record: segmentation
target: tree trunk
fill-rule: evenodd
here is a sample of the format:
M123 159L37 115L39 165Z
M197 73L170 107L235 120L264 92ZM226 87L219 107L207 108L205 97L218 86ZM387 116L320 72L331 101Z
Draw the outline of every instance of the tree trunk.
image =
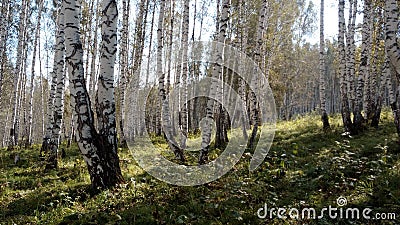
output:
M96 68L98 64L96 61L97 61L98 43L98 29L94 29L93 39L93 43L91 47L92 48L91 55L91 65L90 74L89 87L90 87L89 91L89 95L94 98L95 89L97 81L98 72L98 68ZM100 26L100 22L98 9L99 5L99 0L96 0L96 7L94 7L96 11L95 23L96 27L96 28Z
M371 105L372 107L371 84L371 64L373 63L372 58L372 40L373 38L372 33L373 13L372 4L371 0L364 0L364 7L363 14L364 12L363 26L362 37L361 54L361 58L360 69L359 73L364 79L364 86L363 101L365 124L367 124L371 118L372 114L372 110Z
M8 0L4 0L2 3L2 7L0 13L0 65L0 104L2 101L2 96L3 76L5 64L6 52L8 35L9 29L8 29L10 17L11 14L9 9L10 7L10 1Z
M129 18L129 5L130 7L129 1L124 0L122 1L123 11L123 18L121 36L120 54L119 59L120 57L120 67L119 98L120 109L119 119L120 141L120 145L124 148L128 148L124 130L125 111L124 107L125 103L125 93L126 85L128 74L128 40Z
M183 12L182 31L182 46L181 44L182 52L182 77L181 75L182 81L182 93L180 94L181 98L180 108L181 122L181 148L184 149L186 148L186 143L188 135L188 104L187 100L188 94L187 83L189 70L188 72L188 47L189 25L189 0L184 0Z
M105 90L105 99L101 98L103 93L98 94L98 106L103 106L104 108L98 110L102 122L100 135L95 131L93 113L89 96L85 83L83 64L83 52L79 29L79 6L75 0L63 1L65 8L65 35L66 57L68 67L72 102L72 108L74 108L74 123L77 124L77 130L76 137L80 151L87 165L93 189L109 188L119 183L124 182L119 165L119 159L116 151L115 120L115 111L112 110L113 100L113 95L108 93L114 89L108 86L110 90ZM101 65L104 71L103 78L99 81L105 85L112 84L113 71L116 49L116 34L117 6L115 0L104 0L102 4L102 26L103 40ZM114 128L108 126L114 122ZM111 135L106 137L104 134Z
M385 91L385 87L387 87L389 82L388 81L390 78L391 80L391 75L389 66L389 62L387 57L384 58L386 58L383 66L383 72L382 70L381 80L380 91L377 97L375 111L374 109L374 114L371 121L371 126L377 128L378 128L380 117L382 109L384 95Z
M254 61L261 67L262 60L261 56L261 52L263 44L263 35L265 28L265 22L266 24L265 18L267 14L268 6L268 1L264 0L261 8L259 13L257 33L256 36L256 45L254 51ZM255 94L256 90L250 92L251 105L252 117L253 128L248 142L248 149L255 149L256 139L258 129L261 124L257 99ZM252 80L254 87L258 86L258 80Z
M355 34L355 27L357 12L358 1L356 0L350 0L349 2L350 6L349 15L348 30L346 38L347 48L348 49L347 56L348 60L346 60L346 68L348 83L348 87L349 99L350 109L354 114L355 108L355 98L356 100L355 91L355 51L356 49L354 36Z
M321 0L320 19L320 88L319 86L320 92L320 97L321 117L323 125L323 129L326 130L330 128L329 120L326 109L326 103L325 82L325 77L326 73L325 62L325 50L324 29L324 0Z
M157 34L157 74L159 81L159 96L161 108L161 119L162 123L161 124L163 129L162 131L167 140L169 146L174 153L177 159L183 162L186 160L184 156L183 151L175 140L171 133L172 129L171 127L172 125L170 119L169 101L166 95L166 91L164 86L165 74L162 69L162 62L163 40L163 28L164 16L165 0L161 0L160 5L160 10L158 23Z
M30 146L33 142L32 137L33 113L33 103L34 95L33 97L34 91L34 79L36 74L35 73L36 58L38 43L39 38L40 34L41 20L41 16L43 8L44 2L43 0L40 0L38 4L39 4L38 15L35 33L33 48L31 68L30 90L29 110L28 123L28 134L27 141ZM0 92L1 94L1 89Z
M63 115L64 110L63 106L64 96L65 60L65 48L64 41L65 43L64 32L64 4L60 4L60 12L58 16L57 22L56 45L54 60L53 73L54 73L53 80L55 77L55 82L53 81L55 85L54 101L51 124L51 134L49 144L49 149L48 156L46 162L46 169L56 169L58 162L58 149L60 142L60 138Z
M397 80L400 81L400 48L398 44L397 37L398 28L399 20L398 21L399 15L399 8L398 4L396 0L386 0L385 2L386 24L386 38L385 43L386 51L390 60L390 62L391 66L395 69Z
M397 36L399 20L398 21L399 15L399 8L398 4L396 0L386 0L385 3L386 24L385 25L386 34L385 47L388 57L390 61L390 67L388 68L393 68L393 71L396 75L398 82L400 82L400 49L398 45ZM393 92L390 96L392 97L391 101L391 106L394 116L394 122L396 126L397 132L399 136L399 144L400 142L400 111L398 106L399 98L398 91L394 97ZM390 88L388 92L392 91Z
M214 79L211 84L209 95L210 96L207 101L206 112L206 116L207 120L202 129L202 138L201 149L199 157L199 164L204 164L208 159L208 155L210 148L211 136L212 130L212 126L211 122L213 119L214 108L214 104L215 100L212 98L216 97L217 88L217 84ZM217 17L217 22L219 23L216 41L221 43L225 43L227 25L228 19L229 21L230 1L228 0L223 0L222 12L220 22ZM212 73L211 77L217 79L220 77L222 70L221 66L222 64L222 56L223 52L220 51L223 49L216 48L216 63L214 64Z
M23 64L24 46L26 39L25 35L26 25L26 19L27 11L29 7L29 0L25 0L20 3L22 4L20 14L20 18L18 31L18 37L17 56L15 68L14 73L14 94L13 98L14 100L12 118L12 123L10 133L10 144L9 148L11 149L18 144L19 134L19 114L20 92L21 86L20 86L23 70Z
M349 103L348 102L346 74L346 58L344 37L345 31L345 27L344 10L345 0L339 0L339 35L338 39L339 55L340 63L339 61L340 84L340 90L342 106L341 112L344 126L346 132L353 133L353 126L350 115Z

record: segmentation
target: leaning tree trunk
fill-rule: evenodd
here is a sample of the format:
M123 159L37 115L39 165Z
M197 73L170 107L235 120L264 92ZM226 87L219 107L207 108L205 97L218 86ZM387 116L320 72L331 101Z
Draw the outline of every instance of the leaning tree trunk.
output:
M76 137L79 148L88 168L92 186L95 189L107 188L112 187L116 184L123 182L116 145L115 126L115 105L112 86L113 82L113 72L116 49L117 6L115 0L104 0L102 3L102 35L101 62L102 77L98 82L104 84L99 86L99 90L97 96L97 102L99 117L100 133L96 132L91 104L84 77L82 44L80 40L79 23L79 11L80 7L76 0L64 1L65 7L65 35L66 59L68 68L72 102L72 108L74 108L74 122L77 126L77 130Z
M326 109L326 103L325 82L325 76L326 72L325 63L325 50L324 29L324 0L321 0L320 19L320 88L319 86L320 92L320 101L321 113L321 117L323 124L323 129L326 130L330 128L329 120Z

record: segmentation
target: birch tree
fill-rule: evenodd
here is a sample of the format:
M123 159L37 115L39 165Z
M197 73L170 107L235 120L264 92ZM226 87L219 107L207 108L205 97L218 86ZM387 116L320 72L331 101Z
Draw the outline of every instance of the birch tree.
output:
M120 142L123 147L127 147L127 142L126 144L124 129L123 130L125 115L124 111L125 97L125 92L126 84L128 73L128 49L129 15L129 8L130 6L129 1L124 0L122 1L123 13L123 17L121 35L120 56L119 54L120 62L120 80L119 84L120 90L119 94L120 106L119 124L120 134Z
M363 100L361 100L363 103L362 109L364 109L364 122L368 123L371 118L371 108L372 110L371 102L372 100L370 83L371 85L371 64L373 63L372 58L372 43L373 35L372 37L373 11L373 7L371 0L364 0L364 8L363 12L364 16L363 21L362 42L361 49L361 61L360 66L359 77L364 80L364 86L362 96ZM361 129L361 124L355 122L355 126ZM357 96L358 99L361 96ZM361 105L358 106L361 107Z
M214 102L215 100L211 97L215 97L217 89L217 84L214 79L211 84L209 96L211 96L207 101L206 112L206 116L207 120L203 127L202 134L202 138L201 149L199 157L199 164L204 164L208 159L208 155L210 148L211 136L212 130L212 126L211 121L213 120ZM219 25L217 30L217 34L216 41L221 43L225 43L227 25L229 18L230 4L230 0L223 0L222 6L221 19L216 21L219 21ZM218 79L222 71L222 66L221 68L222 60L222 54L221 49L217 48L216 50L216 62L213 67L212 78Z
M10 14L11 14L9 9L10 1L11 0L4 0L3 2L2 0L2 5L0 17L0 69L0 102L1 104L2 96L3 76L5 69L5 65L6 51L8 35L8 27Z
M345 34L345 23L344 12L345 0L339 0L338 14L339 22L338 48L339 54L339 64L340 82L341 106L342 106L341 110L342 118L346 133L347 132L353 132L353 124L351 120L347 90L346 67L346 63L345 40L344 38Z
M177 159L183 162L185 161L185 156L184 158L183 150L181 149L171 133L172 129L172 125L170 119L169 101L166 95L165 84L164 86L165 78L165 73L163 72L162 63L163 41L164 36L163 34L164 14L165 4L165 0L160 0L160 8L158 21L157 34L157 60L156 64L157 70L157 74L159 81L158 92L159 90L159 100L161 107L161 112L163 132L167 140L168 144L170 148L174 153Z
M47 160L46 169L52 169L57 168L58 147L60 143L60 137L64 107L63 109L64 93L64 87L65 69L64 71L65 63L65 48L64 41L65 43L64 32L64 9L65 5L61 3L60 6L60 12L58 16L57 23L56 42L56 46L54 59L53 74L54 96L53 106L52 118L50 122L53 123L49 126L51 130L48 142L49 142L48 151L49 149Z
M19 131L20 121L19 116L20 90L20 85L23 71L24 49L24 44L26 40L26 20L29 2L29 0L24 0L20 3L22 4L20 12L19 22L18 29L18 39L17 50L16 63L14 71L14 86L13 105L12 120L11 118L12 123L10 133L10 143L9 147L12 148L18 144L19 135Z
M327 114L326 107L326 103L325 76L326 72L325 65L325 53L324 22L324 0L321 0L320 15L320 101L321 113L321 117L323 124L323 129L325 130L330 128L328 115Z
M265 26L265 18L267 13L268 7L268 0L262 1L262 6L260 10L259 15L257 27L256 40L256 44L254 50L254 55L253 57L255 62L256 62L260 68L262 64L262 59L261 54L263 43L263 37ZM251 105L250 105L252 121L253 125L252 132L249 139L249 148L252 149L255 147L256 136L258 131L258 128L261 124L259 115L259 111L256 93L257 93L257 88L258 84L256 80L252 81L255 89L249 93L250 97Z
M182 46L181 44L182 52L182 77L181 75L182 81L182 88L183 92L181 95L181 102L180 106L181 108L180 112L181 118L181 148L184 149L186 148L186 142L188 135L188 104L187 100L188 94L187 83L189 70L188 69L188 47L189 25L189 0L183 0L183 6L184 10L183 10L182 33Z
M66 57L69 75L72 105L74 109L74 123L77 124L77 129L76 137L79 149L87 165L93 189L113 187L115 184L123 182L116 145L115 114L114 90L112 86L114 73L113 72L116 50L116 42L117 6L115 0L103 0L101 5L102 23L101 72L101 76L99 90L97 94L97 102L99 122L100 132L98 133L94 126L94 118L89 95L85 84L83 62L83 52L79 29L79 13L80 6L76 0L62 2L65 4L65 35Z
M44 2L45 1L41 0L37 3L39 4L38 13L37 23L36 25L34 41L33 48L31 68L30 92L29 108L28 125L28 134L27 141L30 146L33 143L32 136L33 114L33 109L34 89L34 79L36 74L35 73L36 58L37 52L38 42L40 34L42 12L43 8Z
M395 69L397 79L400 81L400 49L397 38L399 19L398 21L399 15L399 8L397 0L385 0L386 27L386 38L385 43L386 49L390 62L391 66Z
M385 47L388 59L389 65L390 63L389 69L393 68L392 70L396 75L398 81L400 82L400 49L398 43L397 37L399 21L399 8L397 0L385 0L385 15L386 19L385 30ZM393 93L389 95L391 98L391 102L390 100L392 110L394 115L394 121L397 131L400 137L400 111L398 105L399 99L398 101L398 96L395 97ZM389 93L391 90L389 88Z
M355 26L357 14L358 4L358 0L350 0L349 3L350 4L348 24L348 29L346 37L347 49L348 49L347 54L346 69L347 73L348 85L349 100L350 108L353 112L354 115L358 112L355 109L355 81L354 83L356 71L355 68L355 53L356 49L355 40Z

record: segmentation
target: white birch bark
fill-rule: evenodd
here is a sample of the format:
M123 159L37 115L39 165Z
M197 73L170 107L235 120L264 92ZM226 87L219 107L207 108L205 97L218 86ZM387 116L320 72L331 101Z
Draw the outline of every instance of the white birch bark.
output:
M339 62L340 84L340 90L342 106L341 111L344 126L346 132L353 132L353 125L351 120L348 100L347 87L348 87L346 79L346 63L345 40L345 23L344 12L345 0L339 0L339 11L338 9L339 25L338 45L339 51Z
M188 135L188 107L187 103L188 91L187 87L188 73L189 73L188 68L188 47L189 25L189 0L183 0L184 5L183 6L184 10L183 10L182 33L182 43L181 47L182 51L182 73L181 77L182 81L182 88L180 108L181 116L181 124L182 122L181 131L181 148L184 149L186 148L186 143Z
M83 52L79 29L80 20L79 19L80 6L76 0L67 1L62 2L66 4L64 17L65 25L65 36L66 58L68 67L72 107L74 110L74 122L77 126L77 130L76 137L79 148L88 168L93 188L107 188L123 181L119 165L119 161L116 148L110 145L115 144L115 136L107 137L97 133L94 126L94 120L89 95L85 84L83 62ZM102 61L102 67L105 71L110 72L114 65L116 33L117 9L115 0L104 0L102 3L102 17L104 25L102 25L102 31L104 35L102 51L104 58L106 47L110 48L107 52L111 58ZM112 119L115 118L115 110L113 115L106 115L106 111L112 114L112 110L106 109L98 115L105 116L100 119L102 122L103 133L115 134L115 126L108 131L106 126L112 123ZM97 102L105 107L107 103L112 107L112 96L106 94L113 89L106 85L111 82L107 77L113 76L113 73L107 75L103 74L104 78L100 82L111 89L104 91L106 97L105 102ZM103 93L99 93L97 99L101 99ZM112 29L115 33L110 33Z
M17 56L14 72L14 93L13 98L14 102L13 105L12 122L10 134L10 147L12 148L13 146L18 144L19 122L19 116L20 88L20 84L22 76L23 70L23 65L24 44L26 39L25 35L26 25L26 16L29 4L29 0L25 0L20 4L22 4L20 12L20 19L19 23L18 32Z
M355 94L355 81L354 83L355 75L355 52L356 48L355 41L355 26L357 14L358 4L358 0L350 0L349 2L350 6L349 15L348 30L346 38L348 51L346 65L348 81L348 86L349 100L350 108L354 113L355 99L356 99Z
M163 38L163 26L164 18L165 0L160 0L160 8L158 24L157 31L157 73L159 81L159 96L161 107L161 115L163 131L167 139L169 146L174 153L177 159L181 160L183 163L185 160L183 153L183 151L175 140L171 133L172 129L172 125L170 119L169 102L166 93L164 82L165 78L165 74L163 71L162 64Z
M372 68L371 64L373 63L372 47L373 41L373 20L374 16L373 9L373 4L371 0L364 0L364 7L363 36L363 40L362 47L366 48L361 50L361 59L360 72L364 77L364 86L363 101L364 117L367 123L371 119L372 105L371 87L372 79Z
M33 48L32 58L31 69L30 90L29 110L28 123L28 135L27 140L30 146L33 142L32 138L32 134L33 114L33 101L34 95L33 97L34 91L34 79L36 75L35 66L36 68L36 59L38 43L39 38L40 34L41 22L41 16L43 8L44 2L43 0L40 0L38 4L39 4L38 15L35 33Z
M386 39L385 41L386 51L391 63L392 67L395 69L397 78L400 82L400 50L397 38L398 27L399 23L399 6L397 0L385 0L386 27Z
M47 159L46 169L56 169L58 166L58 149L60 142L61 126L62 126L64 107L63 108L64 96L65 60L65 48L64 41L65 43L64 32L64 10L65 4L60 4L60 10L57 21L56 46L54 60L53 70L55 81L51 82L54 84L54 93L53 108L51 124L51 131L49 151Z
M8 35L8 27L10 14L9 9L10 1L8 0L3 0L2 3L2 7L0 13L0 64L0 102L1 104L2 96L3 77L5 62L5 60L3 60L3 56L5 59L6 55L6 50Z
M217 84L214 79L211 84L209 95L210 96L207 101L206 112L206 124L204 124L202 132L202 138L201 149L199 157L199 164L204 164L208 159L208 155L210 148L211 136L212 130L212 126L211 121L213 120L214 104L215 100L212 98L216 97L217 88ZM216 19L219 25L217 29L216 41L221 43L225 43L227 25L229 18L230 4L230 0L223 0L223 2L220 20ZM212 76L210 77L217 79L220 77L222 70L221 66L222 62L222 56L223 52L219 48L215 48L216 56L215 60L216 62L213 67Z
M396 75L397 79L400 83L400 49L398 43L397 37L399 21L399 6L397 0L385 0L385 16L386 20L385 29L386 33L385 42L385 47L387 55L389 59L390 65L389 69L391 69ZM391 107L394 115L394 122L399 136L400 138L400 111L398 105L399 99L399 95L394 95L391 87L389 87L390 96Z
M252 122L253 126L249 141L249 148L252 149L255 147L255 142L258 130L258 129L261 124L257 99L256 93L258 92L259 81L252 79L252 86L256 88L250 92L250 105ZM262 60L261 53L263 45L263 38L265 27L265 23L266 23L265 19L268 9L268 2L269 1L265 0L262 2L262 6L259 13L258 23L257 25L256 44L254 50L254 55L253 59L258 65L261 69L262 64ZM257 76L253 76L254 79Z
M119 98L120 108L119 113L120 111L119 118L120 140L121 146L126 147L126 143L124 130L125 110L125 97L126 81L128 74L128 41L129 23L128 25L129 19L129 8L130 6L129 1L124 0L122 1L123 13L123 17L121 35L120 56L119 54L120 62L120 82L119 86L121 90L119 92Z
M330 125L329 124L329 120L326 109L326 99L325 76L326 72L325 65L325 48L324 27L324 0L321 0L320 13L320 66L320 82L319 86L320 94L320 99L321 117L323 124L323 128L325 129L329 129Z

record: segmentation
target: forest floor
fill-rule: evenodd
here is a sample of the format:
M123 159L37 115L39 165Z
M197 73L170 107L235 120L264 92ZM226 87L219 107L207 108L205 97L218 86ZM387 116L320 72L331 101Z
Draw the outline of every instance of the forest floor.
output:
M127 148L120 150L121 167L126 183L117 188L90 195L90 181L84 162L78 151L76 146L66 149L66 157L60 160L58 171L44 172L44 165L39 160L39 146L17 150L21 157L19 164L14 166L13 153L0 148L0 224L400 224L400 154L398 140L390 111L384 111L379 129L370 128L361 135L353 136L344 135L339 116L330 117L332 128L330 132L322 132L319 116L311 115L288 122L278 122L276 134L271 148L263 164L255 172L249 172L250 154L244 154L238 164L229 172L218 180L205 185L190 187L182 187L168 184L154 178L139 168ZM362 218L362 210L369 207L372 211L369 215L373 217L380 213L389 217L396 213L396 219L377 220L351 219L339 215L336 219L329 217L327 211L320 219L301 218L302 209L315 208L318 216L324 207L338 207L337 200L340 196L346 198L347 204L344 208L359 208ZM299 209L300 219L271 217L258 218L257 211L266 205L270 211L271 208Z

